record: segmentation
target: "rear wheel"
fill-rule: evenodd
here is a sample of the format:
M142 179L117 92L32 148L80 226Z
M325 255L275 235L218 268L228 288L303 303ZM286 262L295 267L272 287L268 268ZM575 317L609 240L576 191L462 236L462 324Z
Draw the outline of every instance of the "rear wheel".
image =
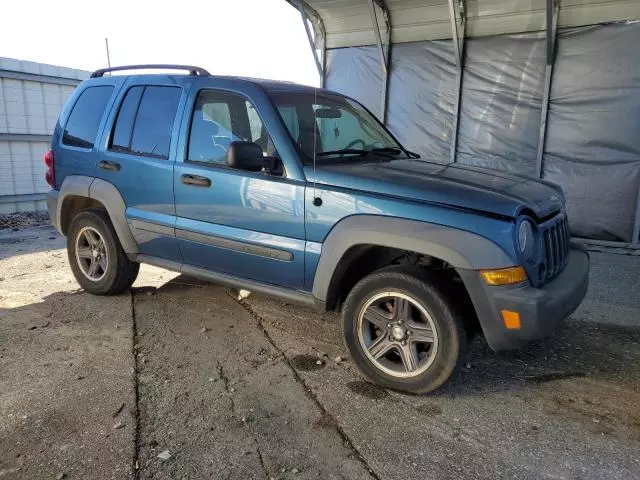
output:
M416 393L424 393L440 387L451 375L462 362L466 348L466 337L461 318L450 304L450 300L439 290L437 280L420 269L409 267L393 267L373 273L361 280L351 291L345 302L342 315L345 342L356 364L364 375L374 382L384 387Z
M106 212L102 210L88 210L80 213L74 218L70 225L67 237L67 249L70 266L77 281L83 289L90 293L102 295L118 294L130 288L137 276L140 264L130 261L124 252Z

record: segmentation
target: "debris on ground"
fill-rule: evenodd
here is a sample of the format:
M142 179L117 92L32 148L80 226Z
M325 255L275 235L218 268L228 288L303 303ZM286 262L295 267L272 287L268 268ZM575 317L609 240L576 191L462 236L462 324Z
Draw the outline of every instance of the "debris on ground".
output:
M337 356L338 357L335 357L334 361L336 361L334 362L338 364L340 363L344 360L341 356Z
M169 450L165 450L163 451L157 455L157 458L164 461L169 460L171 457Z
M125 403L121 403L117 410L112 414L112 418L113 416L114 418L118 416L124 408L125 407Z
M122 421L118 421L117 423L113 425L113 429L120 429L124 427L125 425Z
M23 227L45 225L50 223L48 213L44 212L26 212L24 213L17 213L0 215L0 229L7 228L19 228Z

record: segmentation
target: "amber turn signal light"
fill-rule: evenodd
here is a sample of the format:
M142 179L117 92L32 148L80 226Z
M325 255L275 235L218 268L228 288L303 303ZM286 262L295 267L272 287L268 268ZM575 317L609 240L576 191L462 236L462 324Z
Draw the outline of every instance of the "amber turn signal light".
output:
M526 273L523 267L519 266L495 270L481 270L481 274L485 282L489 285L503 285L519 283L526 281L527 277Z
M511 330L517 330L521 328L520 314L517 312L506 310L502 310L501 313L505 327Z

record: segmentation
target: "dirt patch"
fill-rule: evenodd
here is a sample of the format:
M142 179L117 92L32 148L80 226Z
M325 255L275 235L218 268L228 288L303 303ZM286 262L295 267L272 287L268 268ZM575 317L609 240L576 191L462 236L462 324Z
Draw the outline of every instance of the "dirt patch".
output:
M323 359L309 355L296 355L290 359L291 364L296 370L309 371L319 370L325 367L325 363L324 359Z
M443 413L442 407L438 404L434 403L428 403L426 404L422 404L416 407L416 410L420 413L427 416L437 416Z
M375 400L380 400L385 398L389 395L384 389L374 384L368 382L362 381L347 382L347 386L352 392L367 398Z

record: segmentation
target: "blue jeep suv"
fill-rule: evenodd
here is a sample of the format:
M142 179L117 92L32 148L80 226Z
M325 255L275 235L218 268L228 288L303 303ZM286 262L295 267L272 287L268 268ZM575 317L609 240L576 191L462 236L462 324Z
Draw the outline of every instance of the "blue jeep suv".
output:
M45 159L49 185L48 205L51 221L67 239L69 263L78 282L88 293L115 294L130 288L143 262L201 278L314 306L320 310L341 310L345 342L354 361L364 375L384 387L414 392L427 392L441 386L462 362L469 336L480 330L493 350L512 349L529 340L544 337L579 305L587 290L589 261L587 254L571 246L562 190L556 185L518 175L461 165L428 162L403 147L367 109L352 99L330 91L281 82L214 76L195 66L148 65L143 68L184 69L186 74L104 75L110 71L136 69L144 66L119 67L96 71L78 87L62 111Z

